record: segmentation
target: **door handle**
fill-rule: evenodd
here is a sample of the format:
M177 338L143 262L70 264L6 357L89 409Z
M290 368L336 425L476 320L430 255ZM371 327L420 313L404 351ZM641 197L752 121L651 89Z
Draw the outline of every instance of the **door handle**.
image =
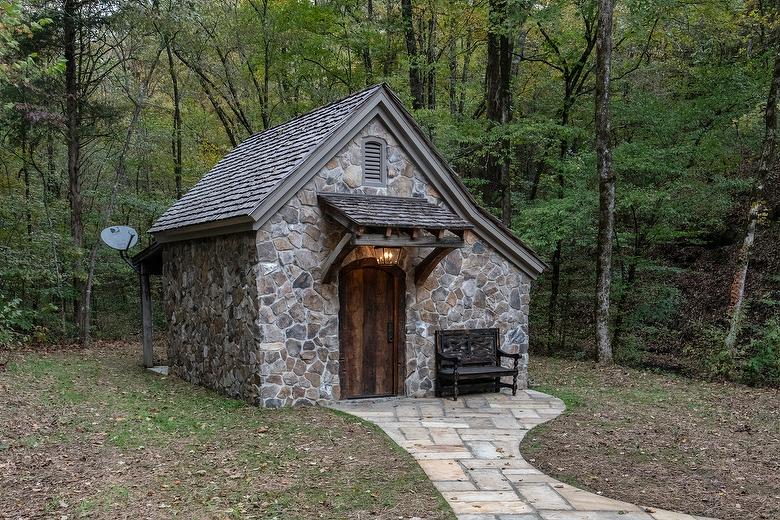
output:
M393 321L388 321L387 324L387 339L388 343L392 343L394 338L394 330Z

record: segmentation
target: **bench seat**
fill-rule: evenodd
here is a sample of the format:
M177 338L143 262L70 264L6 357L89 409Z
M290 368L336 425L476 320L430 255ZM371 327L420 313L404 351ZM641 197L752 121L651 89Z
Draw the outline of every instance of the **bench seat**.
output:
M493 376L513 376L515 373L515 369L501 366L464 366L457 369L459 378L466 378L470 376L478 377ZM444 367L437 373L441 376L454 376L454 368L448 368Z

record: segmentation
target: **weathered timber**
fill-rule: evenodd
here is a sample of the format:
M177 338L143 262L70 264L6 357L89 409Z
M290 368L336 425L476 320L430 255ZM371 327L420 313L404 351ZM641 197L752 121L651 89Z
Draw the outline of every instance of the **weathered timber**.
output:
M150 368L154 366L153 343L152 310L152 304L151 295L149 274L142 272L140 276L141 303L143 335L143 367Z
M352 239L352 245L357 246L375 246L398 247L438 247L461 248L465 245L463 240L455 238L447 238L437 239L434 237L425 237L414 239L410 237L400 236L394 236L387 239L384 234L367 234Z
M345 233L342 238L330 254L322 264L323 280L326 284L332 282L344 258L354 249L355 245L351 243L353 236L349 233Z
M436 267L448 254L455 249L451 247L437 247L427 255L415 268L415 284L420 285L424 283Z

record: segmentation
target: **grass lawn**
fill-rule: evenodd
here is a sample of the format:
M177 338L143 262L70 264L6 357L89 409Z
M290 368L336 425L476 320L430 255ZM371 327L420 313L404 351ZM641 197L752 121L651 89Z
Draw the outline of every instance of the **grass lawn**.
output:
M414 460L376 428L348 416L320 408L270 410L255 408L173 378L159 376L138 368L139 346L111 342L86 350L16 354L0 376L0 518L189 518L346 519L403 518L452 519L451 511Z
M604 368L588 363L532 356L529 371L535 389L558 396L566 402L568 409L564 415L530 432L523 441L522 452L539 469L573 485L629 502L729 520L780 519L780 391L769 389L755 389L732 384L707 383L676 376L614 367Z

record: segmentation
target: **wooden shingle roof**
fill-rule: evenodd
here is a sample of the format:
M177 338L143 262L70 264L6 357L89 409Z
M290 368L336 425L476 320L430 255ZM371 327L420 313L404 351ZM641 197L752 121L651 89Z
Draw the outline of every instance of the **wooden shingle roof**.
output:
M326 193L319 193L318 197L328 209L342 216L358 226L373 227L386 227L461 230L470 229L474 226L443 206L435 205L422 198L400 197L356 194Z
M258 229L282 208L358 131L374 118L378 118L399 140L405 151L427 176L454 215L474 226L475 232L531 277L536 278L547 266L541 258L489 212L479 206L455 173L395 94L386 84L376 85L303 115L283 124L250 137L229 153L189 191L160 217L149 230L159 242L170 242ZM442 227L425 226L437 235L443 234ZM418 212L407 215L407 219L420 219L426 216ZM354 202L351 211L357 212L361 209ZM460 234L455 226L445 228ZM389 228L404 227L397 224Z
M198 183L159 217L148 232L154 233L192 225L250 215L257 205L314 150L351 114L383 86L376 85L250 137L230 152L211 169Z

